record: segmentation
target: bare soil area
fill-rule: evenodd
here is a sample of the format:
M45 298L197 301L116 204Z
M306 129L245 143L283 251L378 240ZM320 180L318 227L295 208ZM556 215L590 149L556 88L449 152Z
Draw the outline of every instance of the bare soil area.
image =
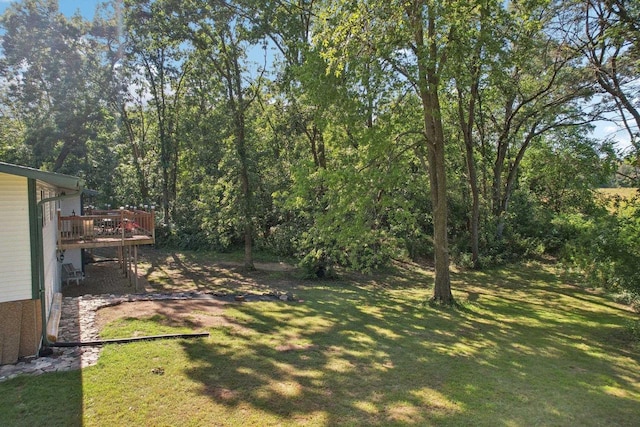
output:
M167 326L186 327L198 330L219 326L235 326L228 322L222 313L227 302L207 299L208 300L173 300L151 301L129 302L103 308L97 311L96 320L96 325L99 331L107 324L119 318L130 318L143 319L159 314L166 318Z
M223 314L226 305L233 302L237 296L249 295L260 296L267 294L277 295L293 291L300 280L295 277L296 268L286 263L255 263L256 271L247 271L240 262L213 258L211 254L181 253L145 248L140 250L137 283L133 275L125 276L116 259L115 251L104 250L92 254L94 261L85 266L86 279L79 285L73 284L63 287L63 296L98 295L117 295L155 293L170 294L181 292L197 292L217 295L228 298L210 299L192 299L128 302L99 309L96 316L97 327L100 331L108 323L119 318L147 318L160 313L171 326L185 326L197 330L218 326L230 326Z
M117 261L115 250L105 249L97 250L92 256L94 261L85 265L86 278L80 285L72 284L63 286L63 296L97 295L147 293L203 292L225 295L277 293L290 291L299 281L296 276L296 267L283 262L256 262L254 271L247 271L241 263L220 258L216 260L215 255L198 253L181 253L149 248L140 248L137 281L134 275L125 276Z

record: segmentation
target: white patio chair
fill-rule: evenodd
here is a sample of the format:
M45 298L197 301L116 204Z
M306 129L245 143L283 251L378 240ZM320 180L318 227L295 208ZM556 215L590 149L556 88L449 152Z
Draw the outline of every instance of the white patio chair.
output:
M66 263L62 265L62 270L63 280L66 280L66 284L69 285L69 282L75 280L78 286L83 279L84 281L84 274L81 270L77 269L70 263Z

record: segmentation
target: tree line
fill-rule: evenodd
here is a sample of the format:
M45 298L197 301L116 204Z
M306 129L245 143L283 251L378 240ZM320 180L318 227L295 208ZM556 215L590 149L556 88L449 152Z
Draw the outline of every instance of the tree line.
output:
M158 236L161 243L188 249L226 250L242 245L247 269L252 267L255 247L298 259L310 275L331 275L336 265L367 272L398 259L432 259L435 269L434 300L451 304L450 263L476 268L535 255L553 254L588 269L600 227L609 227L610 244L634 258L638 251L629 240L636 205L624 206L626 220L594 196L593 189L611 183L622 164L634 171L640 121L638 98L640 5L624 0L443 1L439 0L380 1L308 0L110 0L99 5L93 20L61 14L56 0L25 0L13 3L1 18L0 156L7 161L80 176L99 193L97 205L157 205L162 227ZM631 148L623 160L610 140L597 140L589 134L596 120L615 120L628 134ZM597 271L600 280L633 288L618 276L638 273Z

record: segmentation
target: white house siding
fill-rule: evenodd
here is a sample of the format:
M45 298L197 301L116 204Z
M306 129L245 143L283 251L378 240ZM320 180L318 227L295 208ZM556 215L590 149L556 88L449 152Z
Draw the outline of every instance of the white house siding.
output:
M69 263L73 265L75 269L82 269L82 250L78 248L79 249L68 249L64 251L63 256L63 263Z
M31 250L30 243L28 189L28 178L8 174L0 173L0 302L27 300L32 298Z
M64 199L60 200L60 210L62 216L81 215L81 203L80 196L72 198Z
M45 306L47 310L46 314L48 317L54 293L61 291L61 265L57 259L56 245L57 241L57 210L58 202L54 201L42 204L43 214L43 227L42 231L43 245L44 273L45 297ZM38 182L37 189L38 195L38 199L53 197L57 195L55 187L48 186L42 183Z

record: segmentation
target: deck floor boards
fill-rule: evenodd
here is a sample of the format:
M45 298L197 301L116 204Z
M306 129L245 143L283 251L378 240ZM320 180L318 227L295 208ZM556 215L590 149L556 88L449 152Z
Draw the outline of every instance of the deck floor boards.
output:
M155 243L154 239L149 236L139 235L135 235L123 238L119 237L97 237L90 239L82 239L68 240L64 239L58 243L59 249L88 248L123 246L129 246L153 244Z

